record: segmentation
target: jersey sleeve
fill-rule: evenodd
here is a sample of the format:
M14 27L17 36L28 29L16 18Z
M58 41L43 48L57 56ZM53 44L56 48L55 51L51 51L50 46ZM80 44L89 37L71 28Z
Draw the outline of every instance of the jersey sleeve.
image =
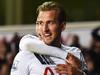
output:
M84 75L88 75L88 72L87 65L84 58L82 53L80 53L81 66L81 68L84 73Z
M81 69L84 70L82 71L87 70L87 66L83 55L80 49L75 47L73 47L77 49L75 50L76 52L76 57L78 57L81 62ZM75 53L74 52L74 54L75 54Z
M41 65L40 63L31 52L28 52L28 51L20 51L16 56L14 60L13 64L11 69L10 75L41 75L41 74L38 74L38 72L41 70L38 70L41 66L38 65ZM39 66L38 68L37 66ZM38 71L38 72L37 71Z
M87 65L85 61L84 57L80 49L78 48L76 48L76 50L78 54L77 55L78 57L81 62L81 69L84 73L84 75L87 75L88 73Z
M69 50L69 53L73 54L74 56L78 58L81 62L81 69L84 73L84 75L87 75L88 70L87 69L87 65L85 61L84 57L80 49L76 47L67 47L65 48L68 52Z
M14 60L11 70L10 75L28 75L28 71L27 64L26 65L23 61L15 60ZM16 59L16 58L15 57L15 59Z
M19 46L20 50L24 50L29 51L33 53L44 54L44 55L48 55L56 57L63 59L66 59L67 55L67 52L63 50L62 50L59 48L51 46L49 46L45 44L44 43L44 42L39 40L36 36L31 35L27 35L23 37L20 42ZM63 54L63 55L62 56L62 54Z

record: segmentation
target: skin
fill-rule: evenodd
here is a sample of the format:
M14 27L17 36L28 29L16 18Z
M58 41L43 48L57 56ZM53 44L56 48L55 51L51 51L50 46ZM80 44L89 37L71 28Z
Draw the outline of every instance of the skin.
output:
M36 26L36 30L37 34L40 38L42 40L48 45L59 47L61 46L61 33L64 29L65 25L63 23L59 24L58 18L58 14L55 10L52 10L48 11L40 11L38 17L37 16Z
M60 74L71 75L83 75L83 72L79 69L81 69L81 63L79 59L70 53L69 53L67 57L67 59L66 64L57 64L56 69L55 67L56 72Z
M48 11L40 11L37 18L36 25L36 31L39 38L43 41L44 41L44 43L48 45L57 47L61 47L61 33L65 28L65 23L64 22L60 23L59 24L58 16L58 12L54 10L50 10ZM76 61L75 62L71 60L68 61L70 61L68 64L68 62L65 64L58 64L55 69L57 73L59 73L63 74L63 73L68 75L72 75L76 74L77 71L78 75L82 75L80 71L79 72L77 68L79 67L76 68L76 66L73 66L74 64L78 66L79 64L78 65L75 63ZM77 58L72 58L75 59ZM74 55L73 57L75 57Z

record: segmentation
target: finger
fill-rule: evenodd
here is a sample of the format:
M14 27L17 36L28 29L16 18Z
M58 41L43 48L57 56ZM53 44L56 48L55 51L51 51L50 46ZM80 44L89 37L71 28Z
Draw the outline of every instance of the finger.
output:
M72 53L68 53L67 59L74 58L76 58Z
M56 70L57 73L62 74L68 74L68 72L66 71L60 70Z
M56 67L60 67L67 68L67 64L57 64Z
M55 69L64 70L70 69L72 66L69 62L66 62L66 64L57 64L57 67L56 65Z
M69 66L70 62L69 64L65 65L66 64L58 64L55 69L57 73L70 75L73 73L76 68L70 65Z
M65 60L66 64L70 65L71 64L69 60Z
M71 75L72 71L71 68L72 70L71 66L70 68L58 69L56 69L56 72L60 74Z
M68 53L68 57L67 60L69 61L72 60L70 61L80 62L80 61L77 57L70 53Z
M72 54L70 53L68 53L67 58L68 60Z
M66 66L68 67L72 67L72 62L71 64L69 60L66 60Z
M61 64L60 64L56 66L55 69L56 70L67 70L67 65Z
M68 60L67 58L66 63L73 66L77 68L81 68L81 61L76 57L70 53L68 55Z

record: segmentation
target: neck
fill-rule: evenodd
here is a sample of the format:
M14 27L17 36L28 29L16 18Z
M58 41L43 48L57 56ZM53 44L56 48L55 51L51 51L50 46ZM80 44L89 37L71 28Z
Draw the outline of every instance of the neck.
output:
M57 47L61 48L61 43L57 43L59 42L51 44L51 46Z
M52 46L56 47L61 48L61 39L59 39L57 40L52 42L51 45Z

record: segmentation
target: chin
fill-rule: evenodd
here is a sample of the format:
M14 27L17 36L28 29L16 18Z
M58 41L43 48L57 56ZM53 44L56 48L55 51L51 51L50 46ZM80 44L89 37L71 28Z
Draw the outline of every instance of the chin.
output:
M44 44L51 45L52 42L46 41L43 41L46 43Z

